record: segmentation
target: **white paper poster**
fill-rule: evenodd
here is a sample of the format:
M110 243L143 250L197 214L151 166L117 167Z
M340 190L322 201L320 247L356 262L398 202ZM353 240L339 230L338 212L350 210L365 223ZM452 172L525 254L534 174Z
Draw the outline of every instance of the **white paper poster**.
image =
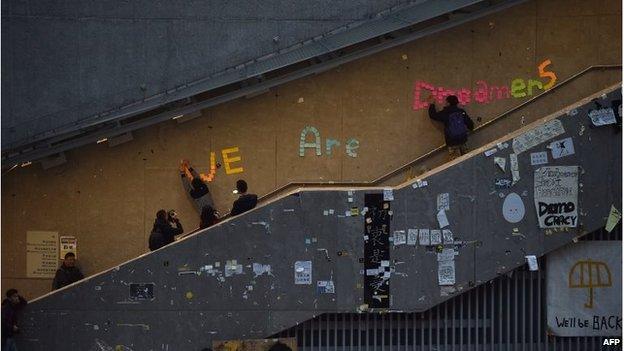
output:
M407 245L416 245L416 244L418 241L418 230L416 229L408 229L407 240Z
M565 131L562 124L558 119L554 119L539 126L513 139L512 146L515 154L519 154L529 149L553 138L564 133Z
M535 170L534 177L534 191L535 205L540 228L573 227L577 227L578 219L578 166L554 166L552 167L543 167Z
M597 126L601 126L606 125L613 124L617 123L615 114L612 108L603 108L605 109L593 110L588 114L591 120L593 125Z
M430 244L433 245L437 245L442 244L442 237L441 230L431 230L430 233Z
M64 259L65 255L70 252L74 253L74 254L77 260L78 259L77 246L77 238L73 236L61 236L59 245L60 247L60 256L59 254L60 259Z
M548 147L551 151L553 159L557 159L566 156L574 154L574 147L573 142L571 137L560 140L551 143Z
M451 230L445 229L442 232L444 245L445 244L453 244L454 240L453 234Z
M401 231L395 231L393 236L394 238L394 240L393 241L395 246L405 244L406 242L406 235L404 230L399 230Z
M621 244L613 244L620 242L608 241L580 241L575 244L566 246L549 254L546 269L546 287L547 325L552 334L560 336L609 336L622 335L622 255Z
M438 194L437 199L437 207L438 211L443 209L444 210L450 210L449 198L449 194L447 193L441 193L443 194Z
M426 246L431 245L430 238L430 233L429 229L419 229L419 244L423 246Z
M548 162L548 153L544 151L542 152L538 152L532 153L530 154L531 160L531 165L538 165L547 164Z
M455 285L455 264L454 260L449 260L447 261L438 261L438 279L439 285Z
M525 214L525 207L523 202L521 198L517 193L511 193L506 196L502 208L503 215L506 221L512 223L516 223L520 222L523 218Z
M59 264L58 257L58 233L47 231L28 231L26 241L26 271L27 278L54 278L57 269Z
M391 189L384 189L383 192L383 197L384 201L393 201L394 199L393 194L393 190Z
M312 261L296 261L294 266L295 274L295 284L300 285L304 284L311 285L312 281Z
M440 228L443 228L449 225L448 219L446 215L445 210L442 209L438 211L437 218L439 225Z

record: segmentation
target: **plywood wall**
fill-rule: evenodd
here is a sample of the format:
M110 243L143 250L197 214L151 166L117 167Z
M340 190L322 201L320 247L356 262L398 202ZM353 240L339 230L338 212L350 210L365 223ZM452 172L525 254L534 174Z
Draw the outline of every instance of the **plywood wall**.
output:
M414 84L420 81L453 89L476 89L478 80L497 86L509 86L514 78L539 79L537 66L546 59L553 61L548 70L555 72L560 81L591 65L621 63L621 3L614 0L591 1L540 0L529 2L508 10L343 66L333 70L284 85L256 97L234 101L203 111L203 116L182 124L172 121L135 132L133 141L111 148L106 143L89 146L67 153L67 164L44 171L38 164L16 169L2 178L2 288L16 287L27 297L33 298L49 291L51 280L27 279L25 272L26 232L30 230L58 231L60 235L75 235L78 239L79 263L86 275L101 271L147 251L147 240L156 211L161 208L177 210L187 231L198 226L198 216L182 189L178 173L179 160L186 157L202 172L208 173L210 152L215 152L219 163L223 164L221 150L238 146L241 161L231 165L243 167L243 173L227 175L221 166L210 186L220 212L227 212L235 198L231 192L238 178L247 179L251 191L261 195L291 181L369 181L444 143L441 126L429 120L425 110L413 110ZM470 104L465 109L483 123L527 99L527 97L502 99L486 104ZM320 132L323 156L316 156L310 148L303 157L298 156L300 135L305 126L314 126ZM620 77L619 71L612 79L580 83L557 100L592 94ZM360 142L356 158L346 155L345 143L352 137ZM326 138L336 139L341 143L329 156L325 152Z

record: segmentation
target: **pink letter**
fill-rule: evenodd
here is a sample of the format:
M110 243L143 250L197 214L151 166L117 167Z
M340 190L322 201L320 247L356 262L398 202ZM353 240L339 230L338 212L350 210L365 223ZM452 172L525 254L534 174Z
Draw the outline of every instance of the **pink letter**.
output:
M466 105L470 103L471 101L471 92L469 89L463 88L458 91L458 98L460 105Z
M425 101L421 101L421 89L426 89L432 91L432 95L433 93L435 88L431 85L425 82L421 81L415 83L414 88L414 93L413 110L416 111L420 109L423 109L428 108L429 104Z
M476 83L478 86L474 95L476 101L483 104L488 103L489 103L489 94L488 87L486 82L481 80Z

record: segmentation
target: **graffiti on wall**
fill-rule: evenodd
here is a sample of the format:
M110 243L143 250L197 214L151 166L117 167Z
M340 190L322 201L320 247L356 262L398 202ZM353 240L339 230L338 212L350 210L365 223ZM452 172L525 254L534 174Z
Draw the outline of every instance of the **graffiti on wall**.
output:
M484 80L480 80L476 82L475 89L470 89L466 87L453 89L441 86L435 86L427 82L421 81L417 81L414 86L413 99L413 103L412 107L414 111L428 108L429 104L426 100L427 94L422 93L428 90L438 103L443 103L445 98L450 95L457 95L460 105L467 105L473 102L481 104L488 104L501 99L518 98L535 95L539 90L548 90L552 88L557 80L557 76L554 72L547 70L547 66L552 64L551 60L544 60L537 68L539 77L549 79L545 82L535 79L527 79L519 78L513 79L509 85L495 85L489 84Z
M320 133L317 128L310 126L305 126L300 135L299 156L304 157L306 149L314 149L316 156L322 156L322 146ZM354 138L350 138L345 141L345 151L348 156L353 157L357 157L357 150L360 144L358 140ZM327 138L325 144L325 154L331 157L333 149L338 147L341 145L339 141L335 139ZM311 142L309 141L308 135L312 135Z

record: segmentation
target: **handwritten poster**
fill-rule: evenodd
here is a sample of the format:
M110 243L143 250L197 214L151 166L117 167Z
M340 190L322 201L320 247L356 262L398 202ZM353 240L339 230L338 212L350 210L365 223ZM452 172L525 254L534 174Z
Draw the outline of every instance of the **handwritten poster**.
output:
M564 133L565 131L562 124L558 119L554 119L539 126L513 139L512 146L515 154L519 154L529 149L555 137Z
M42 231L27 231L27 268L26 276L29 278L54 278L59 263L58 258L58 232Z
M367 273L364 277L364 304L366 304L371 308L390 308L390 225L391 211L389 199L384 190L384 194L365 194L365 206L370 210L365 214L364 227L364 236L366 237L364 245L364 267ZM404 231L399 231L396 240L401 243L405 243L406 240Z
M580 241L576 244L567 246L549 254L546 269L547 324L548 328L554 335L563 336L611 336L622 335L622 253L621 246L612 241Z
M601 126L606 125L618 123L617 122L614 112L612 108L603 108L605 109L593 110L589 112L589 116L594 126Z
M64 259L66 254L70 252L75 253L73 254L77 257L75 258L78 259L77 247L77 238L73 236L61 236L59 245L60 249L60 253L59 257L60 259Z
M577 227L578 221L578 166L554 166L552 167L543 167L536 170L534 174L534 191L535 205L540 228L573 227Z

